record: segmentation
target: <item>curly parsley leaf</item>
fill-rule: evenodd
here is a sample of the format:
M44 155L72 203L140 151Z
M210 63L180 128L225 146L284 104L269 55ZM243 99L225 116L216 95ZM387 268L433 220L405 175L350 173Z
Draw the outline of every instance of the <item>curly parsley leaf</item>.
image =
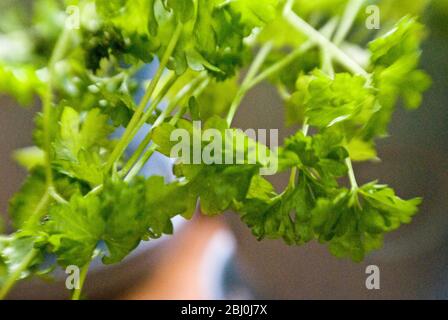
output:
M108 139L113 130L109 125L107 116L101 114L99 109L93 109L83 115L69 107L65 107L61 116L59 128L59 132L54 145L55 158L53 162L58 171L69 176L90 183L93 187L102 183L103 179L103 172L102 168L103 164L104 153L110 148L111 144Z
M19 280L27 278L34 274L39 274L40 263L42 262L43 257L41 252L37 251L33 252L34 248L34 239L31 237L21 237L15 234L14 236L0 237L0 285L3 286L8 276L17 272L21 271L18 276ZM22 268L24 261L28 262L26 268Z
M300 97L298 102L303 106L305 118L307 117L309 124L321 128L331 127L340 123L347 122L351 123L356 126L361 126L367 122L372 114L375 110L375 98L373 90L366 85L366 80L360 76L353 76L347 73L337 73L333 79L321 71L315 71L309 79L299 80L299 89L303 89L305 84L307 90L306 94Z
M385 186L372 183L361 187L358 192L342 191L331 200L323 198L318 200L315 208L312 213L313 217L313 227L320 241L329 243L330 251L338 257L349 257L356 261L362 261L367 253L382 246L382 240L384 233L395 230L402 224L410 223L411 219L418 210L418 205L422 202L419 198L408 200L404 200L396 196L393 190Z
M391 31L373 41L369 45L369 49L371 53L370 67L373 71L375 85L378 87L378 98L381 105L381 109L374 117L369 125L369 132L368 136L385 134L393 112L398 99L402 98L407 108L414 109L421 105L423 92L429 88L431 81L428 75L418 68L421 53L420 46L425 34L425 28L414 18L408 16L401 19Z
M48 220L45 224L45 230L48 234L48 243L51 248L51 251L57 254L58 262L64 266L73 265L82 266L91 261L93 254L104 231L105 224L100 214L101 210L101 202L99 198L95 197L83 197L81 194L73 195L68 204L62 204L51 206L48 215Z
M8 94L16 99L21 104L28 107L33 101L33 99L36 95L41 93L44 87L44 83L39 77L36 70L32 65L12 66L8 64L3 64L0 60L0 93Z

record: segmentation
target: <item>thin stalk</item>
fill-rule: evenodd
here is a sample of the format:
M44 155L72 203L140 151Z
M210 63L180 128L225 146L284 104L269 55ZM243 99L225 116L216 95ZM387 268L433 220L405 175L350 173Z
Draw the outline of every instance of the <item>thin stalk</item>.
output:
M90 266L90 262L89 262L81 268L81 271L79 281L77 288L74 289L72 297L72 300L80 300L81 295L82 291L87 275Z
M153 144L145 151L141 157L136 163L130 170L124 180L127 182L131 181L135 176L137 176L143 167L149 160L157 149L157 145ZM185 108L181 108L176 114L174 118L172 119L180 119L179 115L183 113ZM177 121L170 121L170 125L171 124L175 125ZM149 140L148 145L150 142Z
M171 56L177 44L179 39L182 32L182 26L183 25L179 24L174 33L162 58L158 69L155 76L151 81L146 92L125 131L123 135L113 151L106 165L106 171L108 171L112 168L114 164L121 156L125 150L132 139L138 123L145 110L145 109L153 94L160 79Z
M152 103L149 109L141 119L136 127L135 131L132 136L135 136L143 125L145 124L154 111L154 109L158 106L174 83L175 83L178 78L174 74L167 82L164 87ZM119 174L121 177L124 173L125 175L135 163L144 151L147 146L150 142L152 137L152 130L150 130L138 147Z
M120 172L119 175L121 176L125 176L132 168L141 156L148 146L152 140L152 135L153 131L152 128L151 128L136 150Z
M48 193L57 203L62 204L67 204L68 202L56 191L54 187L50 187L48 190Z
M171 114L178 105L182 103L184 99L194 92L194 91L201 83L205 77L206 76L202 76L197 78L183 88L178 93L174 98L162 112L160 116L156 119L152 127L154 128L159 126L165 119L170 114Z
M244 80L231 105L227 118L227 122L230 127L233 120L237 110L241 102L245 95L250 89L249 84L257 74L273 47L271 43L266 43L260 50L250 68Z
M19 280L22 273L29 265L36 256L38 252L34 247L20 264L10 277L8 277L2 288L0 290L0 300L4 300L5 298L18 280Z
M329 74L331 78L334 78L334 69L331 54L323 48L322 49L321 51L322 69ZM333 19L328 23L329 27L325 30L321 32L323 36L329 39L331 39L335 30L337 26L337 19Z
M142 117L138 123L134 131L133 135L135 136L140 129L148 120L166 95L173 85L174 85L178 78L176 74L172 73L167 81L161 90L148 109Z
M125 178L124 180L127 182L131 181L141 170L154 153L158 147L154 144L149 147L135 165L129 172Z
M90 192L85 195L85 197L88 197L97 195L102 192L102 191L104 187L104 185L102 184L100 185L99 185L91 190Z
M369 74L355 61L337 46L292 11L285 12L285 17L290 24L297 30L302 33L306 35L326 50L342 65L350 71L355 74L359 74L369 80Z
M314 45L313 41L308 41L299 47L298 47L287 56L266 69L257 76L251 81L248 83L248 87L252 88L256 85L285 68L300 56L307 51L311 49Z
M305 135L303 136L307 136L309 132L310 126L308 123L308 118L305 118L303 122L302 131L302 133Z
M340 25L333 40L335 45L340 45L347 35L353 25L356 17L365 1L366 0L351 0L348 4L346 8ZM354 191L358 189L358 185L354 171L352 162L349 156L346 160L346 165L348 169L348 174L352 190ZM328 57L331 63L331 57L329 54Z
M344 40L348 34L362 6L365 2L365 0L351 0L346 7L345 11L343 15L341 23L334 37L333 41L335 45L340 45Z
M149 148L132 168L126 176L125 181L129 181L133 179L141 170L157 149L157 145L151 145ZM180 118L185 112L186 108L184 105L176 113L173 117L170 122L171 125L175 125ZM199 95L207 86L209 82L209 79L205 79L197 88L196 87L192 95L195 96ZM175 109L173 108L164 114L162 113L160 117L156 121L151 129L152 130L157 127L163 122L167 115L171 113ZM190 96L191 88L183 93L181 92L173 104L173 106L177 106L185 97ZM145 147L150 143L150 141L147 141L147 145ZM151 137L149 133L147 137ZM168 107L166 111L169 109Z
M120 174L122 176L128 174L131 169L135 164L141 156L151 141L152 139L152 134L155 128L159 126L165 119L185 97L191 93L204 77L199 77L189 84L184 87L169 104L165 110L162 113L156 120L143 140L140 144L137 149L125 165Z
M51 86L49 83L48 86L47 91L43 100L43 134L45 154L45 174L47 187L53 186L53 175L51 165L51 138L49 129L51 124L51 119L52 99Z
M192 94L192 96L197 97L205 90L210 82L210 80L211 79L207 78L205 80L196 87ZM172 125L175 125L180 118L186 113L188 107L184 106L173 116L169 123Z
M355 175L351 159L350 158L346 158L346 163L348 170L348 175L350 180L351 188L353 191L358 189L359 186L358 185Z
M284 15L293 9L294 1L296 0L287 0L287 1L283 9L283 15Z
M273 75L285 68L304 53L312 49L316 44L312 39L310 39L294 50L289 54L285 57L269 67L253 79L248 85L248 87L252 88ZM318 32L326 33L334 27L334 21L332 20L323 26Z
M290 178L289 179L288 188L291 189L295 188L297 172L297 167L293 167L291 170Z
M53 95L53 77L55 64L65 55L70 38L70 33L68 28L64 28L54 48L48 64L48 84L42 99L43 119L43 131L45 155L45 172L47 188L53 187L53 175L51 165L51 137L50 133L51 119L51 114Z
M187 111L187 108L183 108L179 110L180 111L176 113L169 122L169 124L173 125L177 125L176 124Z

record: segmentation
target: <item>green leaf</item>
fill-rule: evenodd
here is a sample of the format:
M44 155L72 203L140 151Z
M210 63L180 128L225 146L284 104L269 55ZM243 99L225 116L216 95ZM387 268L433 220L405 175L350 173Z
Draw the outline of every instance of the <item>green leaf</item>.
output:
M154 1L146 0L120 0L116 1L102 0L96 0L95 3L98 11L102 19L107 23L112 24L126 32L128 34L149 34L148 25L153 33L155 30L155 25L150 21L154 16Z
M177 182L166 184L163 177L154 176L146 180L140 178L128 183L117 181L107 181L104 187L104 191L100 197L101 207L101 214L105 224L104 233L102 237L108 247L108 255L103 258L103 262L109 264L116 263L122 260L144 240L151 238L158 238L164 234L171 234L173 230L171 219L179 214L190 219L196 208L197 196L191 193L189 188Z
M185 23L189 20L191 20L194 16L194 10L195 6L193 2L193 0L165 0L166 4L166 6L172 10L174 14L181 23Z
M155 4L156 0L149 0L148 11L149 9L148 27L149 31L152 36L156 36L158 32L158 24L156 16L155 8Z
M280 153L280 166L282 170L297 166L302 169L312 172L314 171L319 174L323 182L329 185L337 185L335 178L346 175L347 171L345 160L349 155L344 146L343 138L338 132L328 131L322 133L311 137L304 136L302 132L299 132L295 135L287 139L283 148Z
M185 120L180 120L175 126L168 123L164 123L154 129L153 136L153 141L158 147L158 151L165 155L169 157L171 156L171 152L173 147L182 142L186 149L191 147L190 138L192 135L192 124ZM189 134L188 141L172 141L171 135L175 129L185 129Z
M314 230L320 241L329 243L330 252L339 257L349 257L356 261L361 261L371 251L381 247L384 233L396 230L400 225L409 223L418 210L418 205L422 202L419 198L408 200L404 200L396 196L393 190L387 187L371 183L362 187L357 191L351 191L342 190L333 199L323 198L318 200L312 212L312 221Z
M371 55L370 67L373 71L373 79L375 84L378 89L378 99L381 107L372 118L366 129L366 138L370 139L372 137L386 134L388 125L394 111L398 99L402 98L406 107L410 109L418 108L422 104L423 94L431 85L431 81L428 75L424 72L418 69L421 53L420 46L425 34L424 28L415 18L407 17L403 17L391 31L368 44Z
M376 39L369 44L369 48L372 54L371 57L371 61L372 65L390 66L404 56L419 54L420 50L420 45L425 33L424 27L414 18L407 16L399 21L393 29L384 35Z
M251 30L255 27L260 27L271 21L275 18L276 14L276 7L280 1L277 0L236 0L228 2L231 10L241 17L241 22L245 25Z
M368 142L364 141L363 140L358 138L354 138L348 143L347 148L351 160L356 161L363 161L377 159L377 153L373 144L373 143Z
M76 194L71 198L69 203L54 205L50 207L48 215L48 220L45 224L45 230L48 235L48 241L51 251L57 254L57 258L59 263L64 266L72 265L83 266L91 260L98 243L100 241L105 228L105 224L101 214L101 209L102 203L98 197L84 197L80 194Z
M20 229L24 227L29 219L34 215L39 215L39 211L41 202L47 192L47 188L44 171L40 169L36 169L30 174L21 188L11 199L9 205L9 211L13 224L16 229ZM48 205L45 205L40 211L45 211Z
M202 93L197 97L197 101L199 108L199 113L202 121L206 121L214 116L224 116L228 111L233 100L237 93L238 87L237 78L232 78L227 80L219 82L217 81L212 81Z
M60 128L57 139L54 145L55 158L53 164L58 171L71 177L88 182L93 188L103 182L103 172L104 154L111 146L109 136L112 132L112 128L109 126L107 116L101 114L99 109L92 109L87 114L83 115L69 107L65 107L62 113L60 121Z
M242 219L251 229L253 234L260 240L265 238L272 239L282 239L288 244L302 244L312 240L314 236L311 226L311 210L314 205L314 199L320 192L307 176L300 174L299 184L297 187L287 190L279 195L272 195L269 191L270 199L265 193L254 197L251 195L238 209L241 214Z
M360 76L353 76L347 73L340 73L335 75L334 80L322 72L317 71L313 73L313 78L308 86L308 98L304 101L305 114L310 124L319 128L330 127L343 122L349 122L356 126L363 126L370 118L376 110L375 101L375 97L372 89L366 86L366 80Z
M192 193L188 185L177 182L167 183L165 182L163 177L155 176L148 179L146 183L146 201L148 205L146 209L151 232L157 235L161 235L163 233L172 233L172 229L171 218L175 216L181 215L189 220L195 212L197 204L197 195Z
M41 148L35 147L30 147L24 148L17 150L13 153L13 157L16 161L18 163L23 167L29 171L39 166L43 166L45 162L45 153Z
M275 192L274 188L270 182L264 178L259 175L254 175L252 178L250 186L247 195L247 199L258 199L266 201L270 201L276 195Z
M108 256L103 258L103 262L107 264L116 263L120 261L136 248L141 241L148 233L148 228L145 215L145 186L142 180L138 180L131 184L123 182L106 182L104 191L101 197L101 215L104 220L105 225L103 238L108 248Z
M179 165L177 169L177 175L185 177L189 181L188 186L195 195L199 196L201 212L207 215L216 215L221 213L230 208L234 201L242 201L248 192L251 182L252 177L258 172L260 166L254 165Z
M44 84L37 74L37 70L31 65L24 65L14 66L4 63L0 59L0 93L4 93L13 96L21 105L28 106L33 102L34 96L41 93L44 88Z
M30 237L8 236L10 237L0 237L0 287L8 276L17 272L34 248L34 239ZM27 278L37 271L39 263L42 262L42 255L40 252L36 252L35 256L30 260L28 264L19 275L17 280L21 280Z
M48 190L46 182L45 172L43 167L38 166L31 171L20 189L11 199L9 205L9 212L15 229L32 231L40 227L42 217L46 215L50 201L47 194ZM78 193L83 189L77 182L63 176L57 174L54 178L54 183L55 187L61 196L65 198L70 198L73 194Z
M422 198L416 198L409 200L404 200L395 195L394 190L383 185L377 185L372 183L366 185L361 188L363 199L371 206L378 210L382 214L386 224L384 229L387 231L392 231L398 228L402 224L406 224L410 223L412 218L418 211L418 206L422 203Z

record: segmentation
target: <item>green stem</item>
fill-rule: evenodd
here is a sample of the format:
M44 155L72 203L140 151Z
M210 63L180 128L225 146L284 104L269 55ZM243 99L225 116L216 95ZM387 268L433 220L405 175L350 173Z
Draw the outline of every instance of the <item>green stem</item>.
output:
M167 107L156 120L143 140L137 149L125 165L120 173L120 177L129 173L129 172L141 156L152 140L152 136L154 129L160 125L165 119L185 97L189 95L197 86L204 77L199 77L184 87L169 104Z
M128 182L132 180L135 176L137 176L145 164L146 164L157 149L157 145L153 144L146 150L136 164L134 165L125 178L125 181ZM176 114L170 122L170 124L175 125L181 114L185 113L185 108L180 108ZM151 143L149 141L147 144Z
M145 143L143 150L148 146L151 141L152 135L152 131L160 125L165 119L184 98L190 96L191 93L194 96L198 96L207 86L209 82L209 79L205 79L202 83L196 84L192 86L191 84L185 88L179 94L173 101L171 104L171 108L169 105L156 121L145 139L142 144ZM143 155L127 174L125 181L129 181L133 179L141 170L157 149L157 145L152 145ZM171 125L175 125L180 118L185 112L186 107L184 106L179 109L173 117L170 122ZM194 90L194 92L190 91Z
M65 55L70 38L70 34L68 29L65 27L54 48L48 64L48 84L42 100L43 108L43 131L45 155L45 171L47 187L49 188L53 186L53 175L51 165L51 136L50 132L52 103L53 95L53 77L55 64Z
M323 71L329 74L331 78L334 78L334 69L331 54L323 48L322 47L321 53L322 67ZM324 31L321 32L323 36L329 39L331 39L335 30L337 26L337 19L332 19L329 23L329 28L328 28Z
M341 23L337 31L333 40L335 45L340 45L344 40L348 34L361 8L365 1L366 0L351 0L346 7Z
M77 288L74 289L72 297L72 300L80 300L81 295L82 291L87 275L90 266L90 262L88 263L82 267L79 280L79 284L78 284Z
M369 74L355 61L337 46L329 40L305 21L302 19L292 11L290 11L285 13L285 17L290 24L297 30L307 36L326 50L342 65L350 71L355 74L359 74L369 80Z
M138 125L137 124L136 129L133 135L135 136L143 125L145 124L154 111L154 109L158 106L165 96L169 90L178 78L174 74L167 82L157 97L151 105L149 109L141 119ZM119 174L121 176L125 175L131 168L135 163L144 151L150 142L152 138L152 129L150 129L148 133L144 139L140 144L137 149L133 154Z
M351 0L348 4L345 11L343 16L342 21L338 29L334 38L334 45L340 45L347 35L353 25L357 15L365 1L366 0ZM346 163L348 170L348 174L352 190L354 191L358 189L358 185L354 171L352 162L350 158L346 158ZM331 57L329 54L328 57L331 63Z
M307 136L309 132L310 126L308 123L308 118L305 118L303 122L302 131L302 133L305 135L303 136Z
M97 195L102 192L102 191L104 187L104 185L102 184L100 185L99 185L94 188L88 193L87 193L85 197L88 197Z
M293 51L286 57L277 62L269 67L247 84L251 88L280 71L286 67L304 53L309 50L314 46L314 42L308 41L297 48Z
M272 44L267 42L260 50L250 68L246 76L245 80L244 80L231 105L227 118L227 122L229 126L231 126L237 110L242 100L246 94L250 89L249 85L258 72L262 66L267 57L267 56L272 49Z
M144 112L146 107L152 96L170 58L177 44L179 39L182 32L183 25L179 24L176 29L160 62L160 64L155 76L151 81L146 92L125 131L123 135L110 156L108 161L106 165L106 171L108 171L112 168L114 164L122 155L125 150L132 139L136 129L136 126Z
M348 158L346 159L346 163L348 170L348 175L349 177L352 190L357 190L358 188L359 187L355 176L353 167L352 162L350 158Z
M295 187L296 181L297 171L297 167L293 167L291 170L291 171L288 187L289 189L293 189Z
M146 123L153 113L157 108L157 107L177 80L178 78L176 74L172 73L163 87L157 96L151 104L148 109L138 123L134 131L133 136L135 136L143 125Z
M129 172L125 178L126 183L127 182L131 181L134 177L138 175L138 174L157 149L157 146L154 144L149 147L135 165Z
M248 85L249 88L252 88L260 83L265 80L279 72L285 68L293 62L299 57L306 52L311 49L316 45L314 41L308 40L285 57L269 67L253 79ZM333 27L334 22L330 21L321 28L318 32L326 33L330 31Z
M148 133L142 141L137 149L133 154L131 157L127 162L119 174L121 175L119 176L124 176L129 173L129 172L141 156L148 146L152 140L152 135L153 131L151 127Z
M57 203L62 204L67 204L68 202L58 193L54 187L49 187L48 189L48 193Z
M53 186L53 175L51 165L51 137L49 128L51 124L52 92L51 94L52 89L50 83L48 86L47 91L43 100L43 132L45 155L45 172L47 187Z
M0 300L4 300L5 298L18 280L19 280L23 271L29 266L32 261L36 256L38 252L37 250L33 248L17 268L7 279L0 291Z

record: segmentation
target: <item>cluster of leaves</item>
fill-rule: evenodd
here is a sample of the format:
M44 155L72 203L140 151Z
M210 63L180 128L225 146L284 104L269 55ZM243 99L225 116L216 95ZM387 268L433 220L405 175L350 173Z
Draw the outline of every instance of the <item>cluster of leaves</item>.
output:
M411 109L418 107L430 80L418 67L424 28L415 18L405 17L390 31L370 42L367 49L358 48L371 57L368 65L359 66L363 73L346 70L343 66L358 64L337 43L328 48L326 42L314 43L314 34L291 23L283 13L285 5L293 4L288 14L304 20L314 17L316 29L335 16L343 16L348 1L322 1L238 0L39 0L34 3L34 24L21 26L30 46L19 60L0 55L0 90L28 106L36 95L42 99L43 111L36 116L35 146L16 152L16 157L30 172L20 191L12 198L9 210L16 233L0 238L0 286L9 287L11 282L31 275L50 272L45 261L53 254L60 265L86 265L99 253L107 264L120 262L143 241L173 233L172 217L192 218L198 203L202 214L215 215L231 210L239 214L257 238L282 239L289 245L299 245L315 240L327 244L334 255L360 261L371 251L381 247L383 235L410 221L418 209L420 199L402 200L391 188L374 182L358 186L350 162L376 159L375 139L384 136L397 103L400 99ZM303 126L277 150L271 150L230 126L229 115L249 89L257 73L276 86L284 99L288 125ZM171 183L158 176L146 178L136 176L155 150L169 158L176 144L170 138L176 128L189 132L188 156L180 156L174 170L177 179ZM278 157L279 172L291 172L290 184L280 193L260 173L260 169L268 167L273 155ZM134 99L139 89L140 71L151 61L158 61L159 67L143 98ZM64 30L64 7L77 4L81 19L80 30ZM146 123L152 126L138 149L128 154L124 152L130 141ZM198 136L194 121L203 121L203 129L214 129L215 135L207 141ZM199 139L199 151L217 161L209 163L195 161L194 139ZM321 29L330 46L332 40L332 23ZM249 63L250 70L242 86L238 85L238 77ZM243 155L239 163L227 164L228 153L232 156ZM356 44L372 39L349 34L346 40L357 39ZM331 55L336 51L350 63L342 63ZM114 131L126 126L125 133L117 139ZM264 47L254 59L251 55L259 45ZM349 189L344 182L347 176L352 184ZM13 33L5 33L5 39L13 39Z
M373 72L374 82L379 91L379 95L378 99L382 107L382 111L380 111L370 125L370 131L368 135L385 134L392 114L398 98L402 98L406 107L410 109L418 108L421 104L422 100L422 93L428 89L431 82L427 74L423 71L418 69L421 52L420 51L420 43L425 31L423 25L417 22L415 18L405 17L399 21L399 22L391 32L371 42L369 48L371 53L370 68Z
M146 48L144 55L148 56L147 52L148 48L154 49L154 54L158 55L166 49L169 39L179 25L182 25L182 34L171 60L170 67L180 75L188 68L198 71L207 69L213 76L219 79L224 79L235 74L236 68L241 67L245 58L249 53L243 43L244 39L249 36L254 28L263 25L274 17L277 0L248 1L239 0L227 2L220 0L159 0L115 1L99 0L95 2L99 12L109 23L118 28L123 32L122 36L140 40L132 42L133 46L140 44ZM148 13L141 15L142 11ZM113 48L107 47L109 51Z

